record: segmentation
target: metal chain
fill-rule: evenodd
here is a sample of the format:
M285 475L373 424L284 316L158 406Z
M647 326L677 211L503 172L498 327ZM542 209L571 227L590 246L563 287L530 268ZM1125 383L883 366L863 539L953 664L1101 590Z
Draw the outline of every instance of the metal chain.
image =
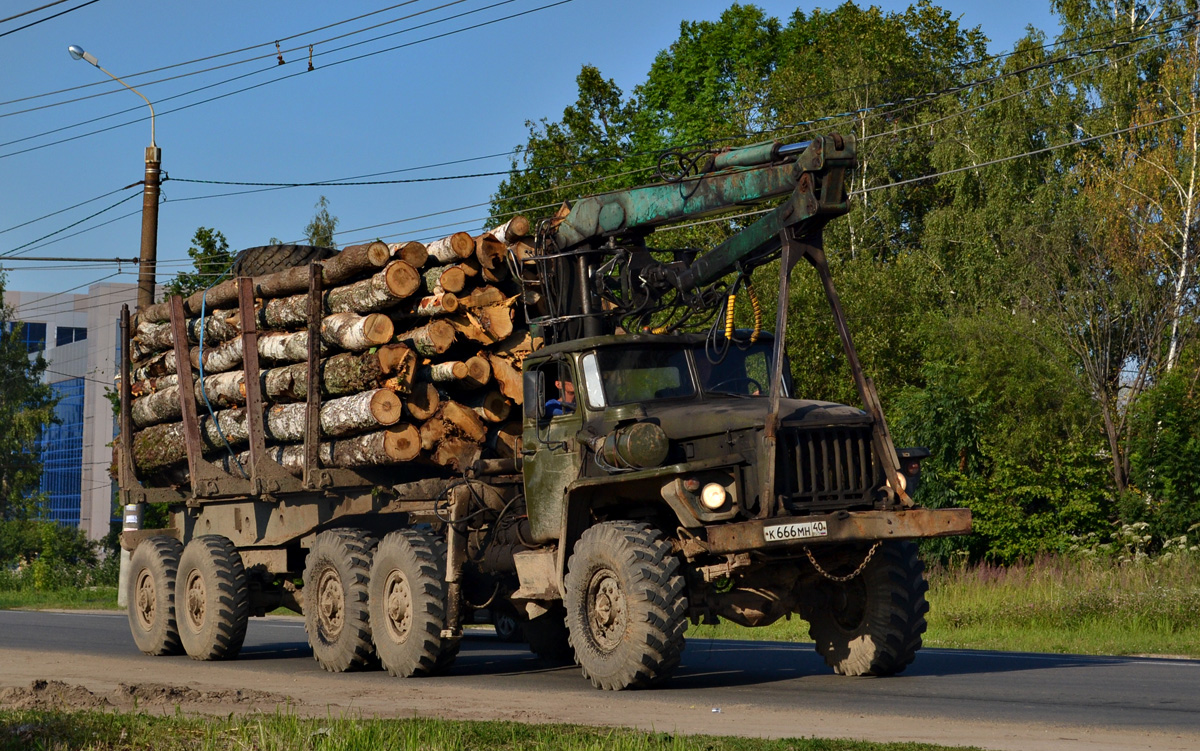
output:
M810 562L819 573L831 581L842 583L850 580L860 575L871 560L876 551L880 547L882 540L875 542L867 553L864 559L853 572L844 576L839 576L831 574L822 567L816 560L808 546L804 546L804 550Z

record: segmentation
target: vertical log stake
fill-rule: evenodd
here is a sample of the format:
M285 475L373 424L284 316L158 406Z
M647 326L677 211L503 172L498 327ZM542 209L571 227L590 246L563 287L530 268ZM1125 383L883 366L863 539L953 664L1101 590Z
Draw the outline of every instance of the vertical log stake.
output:
M259 495L264 492L260 464L266 455L263 405L261 390L253 280L247 277L238 277L237 282L238 302L242 333L244 380L246 392L246 414L249 443L250 484L253 495Z
M309 265L308 318L308 334L306 406L304 445L303 486L312 490L320 487L322 475L319 463L319 418L321 402L320 357L320 327L323 311L322 288L322 264L315 262Z

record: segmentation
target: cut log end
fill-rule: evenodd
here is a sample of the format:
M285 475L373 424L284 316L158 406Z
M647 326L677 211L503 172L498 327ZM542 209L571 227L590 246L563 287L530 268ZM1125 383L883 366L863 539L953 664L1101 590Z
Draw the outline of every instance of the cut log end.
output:
M369 407L371 414L380 425L387 426L395 424L399 421L402 411L402 401L396 393L387 389L378 389L371 395Z
M417 458L420 451L420 438L418 430L413 425L394 425L384 433L384 450L388 457L397 462L406 462Z
M404 404L404 410L413 420L421 422L428 420L438 410L440 403L440 397L435 386L431 383L423 382L417 382L413 387Z

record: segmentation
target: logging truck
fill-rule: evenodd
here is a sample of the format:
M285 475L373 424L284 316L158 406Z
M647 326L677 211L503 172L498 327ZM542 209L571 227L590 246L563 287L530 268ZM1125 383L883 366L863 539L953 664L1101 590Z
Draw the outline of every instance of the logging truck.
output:
M754 628L795 614L807 622L817 650L835 672L847 675L894 675L913 661L926 626L926 586L916 540L970 532L969 510L920 508L913 502L926 449L894 447L873 382L864 374L824 255L824 224L849 210L845 176L855 165L854 137L833 134L804 141L670 155L659 162L681 167L656 184L581 198L536 223L519 216L477 236L459 232L429 244L373 242L335 251L299 246L269 246L240 253L233 277L206 290L121 314L120 433L113 446L131 564L123 585L134 642L147 655L187 654L198 660L233 659L244 641L248 619L284 606L303 614L314 658L332 673L381 666L399 678L448 670L474 613L486 609L514 619L532 650L545 660L577 664L595 687L612 690L657 685L680 665L688 624L728 621ZM862 406L815 401L794 392L782 335L770 335L752 272L777 261L775 332L787 331L790 276L803 259L820 280ZM671 248L649 242L654 230L756 204L767 208L713 249ZM166 504L166 528L141 529L145 504ZM738 297L748 302L752 327L734 327Z

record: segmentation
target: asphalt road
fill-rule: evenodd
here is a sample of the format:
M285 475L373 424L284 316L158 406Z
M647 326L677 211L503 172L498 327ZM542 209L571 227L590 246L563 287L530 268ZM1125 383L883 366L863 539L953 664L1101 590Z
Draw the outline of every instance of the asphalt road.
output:
M1145 738L1147 748L1200 748L1200 661L1142 658L1118 658L925 649L903 675L887 679L849 679L832 675L809 645L690 639L680 670L669 684L652 691L612 693L593 690L575 668L544 669L523 645L503 644L486 631L469 632L457 661L445 676L403 681L380 672L334 675L324 673L312 658L299 619L252 619L241 658L229 664L198 663L185 658L148 658L134 649L124 615L0 611L0 687L20 684L43 664L47 673L68 672L76 679L90 675L84 666L95 660L96 680L113 679L114 670L128 670L141 679L207 684L241 682L245 685L308 688L337 706L372 707L370 701L404 685L410 707L413 696L452 696L497 697L497 716L521 718L500 697L526 697L532 721L588 721L590 710L599 711L598 723L649 726L762 735L788 734L788 719L803 709L806 719L793 735L854 736L845 718L905 718L913 727L896 734L895 741L937 736L936 727L967 728L943 740L1000 748L1033 748L1011 735L1020 727L1038 728L1039 738L1059 741L1113 739L1113 748L1130 747L1115 740ZM813 727L820 723L842 723L841 727ZM972 740L970 728L978 726L979 737ZM1155 738L1175 738L1164 747Z

